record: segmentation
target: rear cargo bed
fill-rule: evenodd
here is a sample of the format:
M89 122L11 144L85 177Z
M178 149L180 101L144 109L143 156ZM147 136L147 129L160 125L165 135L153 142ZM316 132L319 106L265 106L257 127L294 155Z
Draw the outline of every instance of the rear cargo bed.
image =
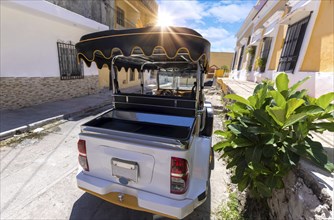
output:
M172 116L155 114L149 113L137 112L114 110L112 110L83 125L86 126L118 131L147 135L168 138L181 141L186 141L190 139L191 133L193 129L195 119L190 117Z

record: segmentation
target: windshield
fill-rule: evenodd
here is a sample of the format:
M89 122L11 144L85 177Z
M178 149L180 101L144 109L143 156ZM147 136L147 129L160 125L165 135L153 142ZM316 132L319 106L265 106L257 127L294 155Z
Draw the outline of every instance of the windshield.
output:
M191 90L194 85L196 81L196 73L195 71L189 72L177 72L163 71L159 71L158 73L159 89L164 89L183 90Z

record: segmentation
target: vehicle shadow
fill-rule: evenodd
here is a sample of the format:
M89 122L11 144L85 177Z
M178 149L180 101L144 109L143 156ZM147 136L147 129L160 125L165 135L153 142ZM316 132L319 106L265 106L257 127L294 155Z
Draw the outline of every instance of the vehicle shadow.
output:
M70 217L70 220L95 220L93 219L102 220L106 219L129 220L169 220L169 218L154 215L150 213L139 211L129 209L112 204L92 195L88 193L84 193L73 205ZM192 213L183 220L189 220L194 219L199 220L203 219L204 220L210 219L211 205L211 196L209 192L209 194L206 201Z

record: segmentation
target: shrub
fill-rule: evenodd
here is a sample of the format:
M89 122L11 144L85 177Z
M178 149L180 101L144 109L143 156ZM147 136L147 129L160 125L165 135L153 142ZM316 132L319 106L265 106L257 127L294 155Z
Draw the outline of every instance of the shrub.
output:
M265 70L267 59L265 58L258 57L255 61L255 67L258 68L260 72L264 72Z
M334 99L334 92L323 95L317 99L311 97L306 94L306 90L297 91L297 89L307 78L288 88L289 79L286 74L282 73L276 77L276 89L273 82L266 81L256 87L252 95L247 99L234 94L230 94L223 97L236 101L228 107L230 120L225 122L227 130L214 132L224 138L214 146L214 150L219 152L223 151L221 158L227 158L228 163L227 168L233 168L234 174L231 178L232 182L238 184L238 189L242 192L247 186L251 194L258 197L270 197L273 189L282 188L284 185L282 179L298 162L301 157L312 161L319 166L329 170L333 170L333 164L327 162L327 157L325 152L321 143L312 140L312 136L310 131L321 132L325 130L334 131L334 104L330 104Z

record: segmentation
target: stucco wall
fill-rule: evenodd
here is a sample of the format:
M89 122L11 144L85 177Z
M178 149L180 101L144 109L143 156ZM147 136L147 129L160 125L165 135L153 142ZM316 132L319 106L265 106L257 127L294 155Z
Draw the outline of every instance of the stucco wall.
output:
M106 25L110 26L108 27L113 27L114 23L114 12L115 14L114 7L114 0L96 0L92 1L72 0L45 0L54 4L67 9L81 15L85 17Z
M70 42L77 43L82 35L92 32L92 29L79 27L72 23L67 23L36 13L17 8L9 7L6 5L1 4L1 35L0 39L1 43L1 66L0 64L1 77L60 77L57 47L57 41ZM85 68L85 75L94 75L98 74L96 66L92 64L92 68Z
M210 66L211 66L215 65L220 68L224 65L227 65L231 70L232 61L234 54L235 53L223 52L211 52L210 55Z
M273 52L272 55L270 59L270 64L268 69L271 70L277 70L282 50L284 43L285 36L287 31L287 26L285 25L280 25L279 28L273 48L270 49L274 51Z
M84 79L64 80L60 80L60 72L58 58L57 41L66 42L70 41L74 44L79 41L80 37L85 34L100 30L106 30L108 27L45 1L1 1L1 34L0 39L1 43L0 88L0 109L13 109L42 103L46 102L66 99L98 92L98 69L94 63L90 69L84 65Z
M334 72L334 1L321 1L319 10L308 47L301 67L301 71L313 72Z

